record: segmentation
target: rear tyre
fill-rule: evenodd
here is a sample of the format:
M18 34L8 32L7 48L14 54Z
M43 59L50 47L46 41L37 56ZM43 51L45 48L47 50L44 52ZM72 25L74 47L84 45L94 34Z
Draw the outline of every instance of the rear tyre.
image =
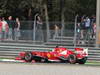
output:
M73 55L69 55L68 60L70 64L75 64L76 62L76 55L72 54Z
M86 57L78 61L79 64L85 64L87 59Z
M27 52L26 51L25 56L24 58L26 62L31 62L32 60L33 55L32 54L31 52Z

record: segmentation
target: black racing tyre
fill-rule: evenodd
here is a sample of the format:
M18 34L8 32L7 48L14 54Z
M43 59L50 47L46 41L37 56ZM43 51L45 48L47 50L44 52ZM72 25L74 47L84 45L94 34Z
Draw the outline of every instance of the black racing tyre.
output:
M76 55L72 54L70 56L69 54L68 60L70 64L75 64L76 62Z
M87 59L86 57L78 61L79 64L85 64Z
M33 55L32 54L31 52L27 52L26 51L25 56L24 58L26 62L31 62L32 60Z

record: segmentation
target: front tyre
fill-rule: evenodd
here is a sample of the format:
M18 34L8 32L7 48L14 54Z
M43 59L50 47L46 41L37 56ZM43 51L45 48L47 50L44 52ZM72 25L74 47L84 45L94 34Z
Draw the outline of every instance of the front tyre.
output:
M26 62L31 62L32 60L33 55L32 54L31 52L27 52L26 51L25 56L24 58Z

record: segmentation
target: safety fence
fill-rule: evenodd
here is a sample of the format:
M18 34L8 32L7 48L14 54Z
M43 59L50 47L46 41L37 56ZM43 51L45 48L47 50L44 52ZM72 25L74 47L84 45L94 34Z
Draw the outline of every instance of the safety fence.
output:
M82 30L79 30L78 27L77 18L76 17L75 22L66 22L63 24L60 23L62 22L49 22L49 25L46 24L46 22L44 22L41 24L37 24L36 22L32 21L20 21L21 25L20 23L20 29L18 32L14 27L15 23L16 25L15 21L13 21L12 30L11 32L13 33L11 34L10 35L11 38L9 39L9 31L5 33L4 32L0 33L1 39L0 37L1 42L2 40L4 41L8 40L8 41L10 40L15 41L31 41L40 42L44 43L47 42L52 39L52 40L56 40L57 42L56 36L57 37L61 37L61 39L57 40L59 41L58 43L60 42L61 43L59 40L63 40L63 37L70 37L74 38L70 41L74 41L71 43L75 45L73 46L76 46L82 44L81 47L82 45L91 46L93 44L94 46L95 42L95 38L97 37L92 37L92 30L91 32L85 31L87 30L83 31L83 32L84 38L81 38L82 32L81 34ZM69 40L68 38L67 40ZM62 43L63 44L63 41Z
M17 27L14 25L16 25L15 21L12 21L12 28L11 26L8 30L10 30L8 32L3 31L1 32L0 33L0 40L4 39L5 41L6 39L9 40L9 37L10 36L10 41L11 40L17 40L15 39L20 40L29 40L36 41L40 41L44 42L50 40L48 39L52 39L56 37L57 36L73 36L74 34L74 23L72 22L67 22L63 25L65 26L62 26L61 22L49 22L49 25L45 25L47 24L44 22L40 25L41 24L38 24L33 21L20 21L20 30L17 31L15 27ZM10 31L10 35L9 34L9 32ZM11 28L12 30L9 29ZM62 28L63 27L65 28Z

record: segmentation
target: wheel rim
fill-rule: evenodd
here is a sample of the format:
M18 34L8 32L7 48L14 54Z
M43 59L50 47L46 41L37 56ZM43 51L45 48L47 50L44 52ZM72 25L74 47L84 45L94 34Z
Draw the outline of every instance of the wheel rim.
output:
M31 61L32 57L32 54L30 53L26 53L25 58L26 61Z
M76 56L74 55L70 55L69 60L70 63L73 64L76 62Z

